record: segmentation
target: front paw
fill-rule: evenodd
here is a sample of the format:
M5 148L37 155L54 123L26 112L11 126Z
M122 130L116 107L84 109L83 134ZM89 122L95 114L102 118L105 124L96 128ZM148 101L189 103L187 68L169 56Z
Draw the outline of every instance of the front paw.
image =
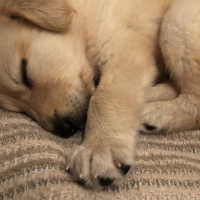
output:
M72 176L74 181L86 188L94 188L100 186L107 186L113 183L115 179L120 179L127 174L133 163L134 155L134 144L132 144L128 141L127 143L104 144L103 140L102 142L95 145L87 145L83 144L71 150L70 154L68 155L67 164L67 170Z
M155 134L167 131L168 127L168 122L170 119L171 115L170 114L169 115L170 111L167 106L167 104L165 104L162 102L152 102L154 103L149 103L145 105L141 116L141 120L140 131L146 133Z

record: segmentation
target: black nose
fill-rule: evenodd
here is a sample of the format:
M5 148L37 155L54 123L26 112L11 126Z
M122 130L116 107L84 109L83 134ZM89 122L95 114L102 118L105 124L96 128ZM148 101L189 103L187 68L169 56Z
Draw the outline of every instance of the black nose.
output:
M54 132L59 136L63 138L68 138L75 134L75 133L81 129L79 125L78 125L79 123L74 120L66 118L62 119L57 119L55 123L55 127Z

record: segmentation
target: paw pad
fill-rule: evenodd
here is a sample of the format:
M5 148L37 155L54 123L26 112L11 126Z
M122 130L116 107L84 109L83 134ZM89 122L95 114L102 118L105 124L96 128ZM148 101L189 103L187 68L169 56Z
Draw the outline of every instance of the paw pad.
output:
M155 126L144 123L143 125L145 128L146 129L150 131L152 131L156 129L156 127Z
M76 181L74 181L83 187L87 189L91 189L93 187L91 186L86 182L88 181L84 179L80 179Z
M103 186L107 186L113 183L114 182L114 178L110 178L98 177L100 185Z
M126 175L130 169L130 167L132 166L128 165L121 164L121 165L120 169L123 175Z

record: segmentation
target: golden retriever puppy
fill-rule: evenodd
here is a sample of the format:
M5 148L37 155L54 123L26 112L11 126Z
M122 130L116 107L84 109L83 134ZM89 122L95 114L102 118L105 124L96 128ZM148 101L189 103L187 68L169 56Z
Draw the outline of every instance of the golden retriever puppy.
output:
M77 129L84 129L84 140L81 146L72 149L67 160L67 171L71 173L73 180L88 188L100 185L105 186L110 184L116 179L120 179L127 173L134 162L134 155L138 130L149 132L158 132L163 130L167 132L200 128L199 111L200 106L198 85L200 81L200 45L199 41L200 27L200 0L128 0L124 1L114 0L57 0L30 1L26 0L0 0L0 41L1 45L0 54L0 105L8 110L27 113L46 129L54 132L63 137L70 137ZM169 80L152 87L155 82L157 72L166 71L170 76ZM157 59L162 52L166 66L163 70L157 70ZM96 88L95 81L100 82ZM100 73L100 80L96 80Z
M89 63L85 55L84 35L80 32L82 20L75 17L67 33L58 33L50 31L60 31L67 30L71 19L75 12L69 3L64 0L58 0L34 1L34 3L22 0L10 1L0 1L0 25L1 29L0 34L0 41L1 45L0 54L0 105L9 110L20 112L25 112L37 121L41 126L50 131L55 131L61 136L66 137L71 135L79 128L84 126L86 118L86 111L88 106L89 98L94 91L93 74L93 69L89 67Z

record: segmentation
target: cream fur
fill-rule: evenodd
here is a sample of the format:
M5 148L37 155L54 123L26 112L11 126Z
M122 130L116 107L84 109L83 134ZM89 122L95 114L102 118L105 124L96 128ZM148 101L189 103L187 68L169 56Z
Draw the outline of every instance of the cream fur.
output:
M71 1L67 0L47 1L43 4L38 0L34 1L10 0L5 1L0 0L0 41L1 45L0 54L0 105L9 110L27 113L46 129L52 131L53 125L54 112L61 116L71 113L82 116L89 102L83 145L74 148L68 157L67 168L75 181L82 181L85 187L90 187L96 185L108 185L112 180L123 178L123 169L133 165L137 134L139 129L145 132L159 132L163 130L167 132L200 128L199 112L200 104L199 98L200 94L199 88L200 78L200 44L199 40L200 28L200 0L127 0L123 2L119 0L75 0ZM26 58L28 62L27 71L28 76L33 82L33 88L27 88L22 82L20 68L21 58ZM156 82L156 75L167 71L168 80L153 87ZM93 81L97 69L102 73L99 86L95 89ZM158 58L162 54L165 64L164 69L159 69ZM10 20L10 15L18 18ZM161 82L167 79L160 77Z

